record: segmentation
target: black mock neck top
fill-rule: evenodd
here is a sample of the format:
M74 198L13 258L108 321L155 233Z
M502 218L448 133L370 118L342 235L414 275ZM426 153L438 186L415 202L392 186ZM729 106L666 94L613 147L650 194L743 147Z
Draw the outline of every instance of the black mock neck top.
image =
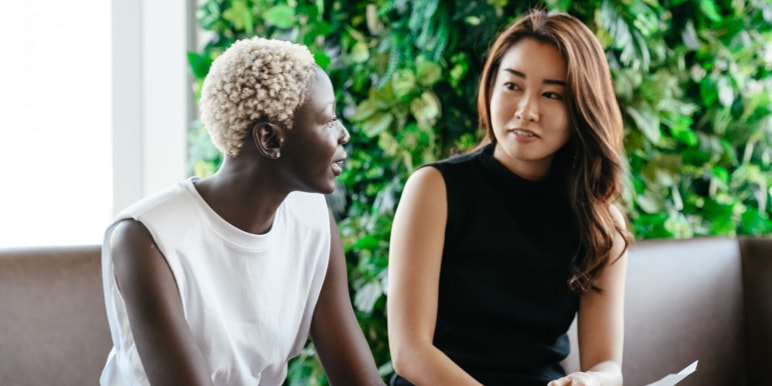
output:
M433 344L484 385L543 385L566 374L559 362L568 355L570 348L566 333L578 308L578 296L567 288L571 262L579 247L578 229L563 183L553 178L535 182L521 178L510 171L493 157L494 144L490 144L477 152L430 164L441 172L446 184L448 213L440 277L437 321Z

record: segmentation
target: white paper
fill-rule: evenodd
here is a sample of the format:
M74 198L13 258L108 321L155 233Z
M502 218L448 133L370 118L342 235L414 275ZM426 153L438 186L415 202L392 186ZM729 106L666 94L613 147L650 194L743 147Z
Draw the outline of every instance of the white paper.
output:
M676 384L694 372L697 368L698 360L695 361L682 370L676 374L668 374L663 378L653 383L649 384L645 386L672 386Z

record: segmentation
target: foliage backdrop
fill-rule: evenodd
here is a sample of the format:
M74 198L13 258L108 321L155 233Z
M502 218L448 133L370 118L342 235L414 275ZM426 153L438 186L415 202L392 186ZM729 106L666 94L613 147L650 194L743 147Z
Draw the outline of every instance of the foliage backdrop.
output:
M392 217L406 179L417 166L472 148L481 136L477 129L476 88L485 55L497 32L537 2L492 0L206 0L196 12L200 27L212 34L203 50L187 53L191 70L197 79L196 94L213 60L237 39L256 35L293 41L307 45L336 88L339 113L352 135L347 166L336 192L327 198L338 219L347 255L352 297L356 312L384 378L391 374L386 336L385 295L388 243ZM766 0L553 0L540 3L550 9L568 12L584 21L605 47L625 121L625 145L629 168L628 190L625 197L631 228L636 238L684 238L711 235L755 235L772 233L772 24L772 5ZM197 122L190 138L191 169L201 177L215 172L221 156L210 144L205 130ZM302 355L291 362L288 385L328 384L310 343Z

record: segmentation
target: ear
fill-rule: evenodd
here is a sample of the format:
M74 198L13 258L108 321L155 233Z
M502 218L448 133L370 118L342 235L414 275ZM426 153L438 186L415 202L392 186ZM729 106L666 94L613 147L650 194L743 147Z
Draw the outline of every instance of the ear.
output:
M260 154L269 159L278 159L281 155L281 149L283 142L283 131L281 126L268 122L260 122L253 127L252 134L253 140Z

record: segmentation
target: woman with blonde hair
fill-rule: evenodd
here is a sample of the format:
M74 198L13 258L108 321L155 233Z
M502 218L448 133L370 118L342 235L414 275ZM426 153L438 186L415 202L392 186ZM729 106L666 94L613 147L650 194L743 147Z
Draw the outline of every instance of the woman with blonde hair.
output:
M622 121L603 49L590 30L574 17L534 9L502 32L494 43L481 76L478 97L479 121L487 136L474 152L428 165L416 171L407 181L392 227L389 268L388 331L396 385L622 385L623 305L627 247L631 239L616 202L623 188ZM567 375L560 363L570 352L567 330L577 316L581 371Z
M200 116L216 146L226 155L217 173L205 179L191 177L122 211L106 232L103 248L103 280L107 314L114 344L101 377L101 385L282 385L287 372L287 361L301 352L310 334L331 385L382 385L371 353L353 313L348 291L344 254L338 231L322 195L332 192L346 156L344 147L350 136L337 118L332 84L305 47L282 41L254 38L236 42L215 60L203 85Z

